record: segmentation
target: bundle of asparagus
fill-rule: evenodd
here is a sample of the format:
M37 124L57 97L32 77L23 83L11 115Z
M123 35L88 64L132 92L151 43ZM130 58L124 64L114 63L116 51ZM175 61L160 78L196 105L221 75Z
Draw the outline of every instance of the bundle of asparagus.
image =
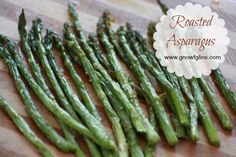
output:
M58 148L64 152L72 152L78 157L83 157L87 156L81 148L76 140L77 133L83 136L84 141L93 157L129 157L154 157L154 147L160 140L157 130L158 125L169 145L175 146L181 138L189 138L193 141L199 140L198 117L203 126L210 143L216 146L220 145L219 135L207 110L202 93L207 97L223 128L231 131L233 126L228 114L224 109L210 85L202 78L194 78L189 81L168 72L165 67L162 67L146 39L129 24L122 26L116 31L111 30L111 26L114 21L109 12L105 11L97 24L97 35L91 35L87 38L84 34L78 16L75 5L69 4L68 11L71 18L72 26L66 22L63 31L63 40L54 31L46 30L46 36L42 36L43 26L40 18L33 19L32 29L27 33L24 9L19 18L18 27L20 38L20 47L29 64L30 70L22 62L22 57L15 43L5 36L0 35L0 55L8 67L17 89L26 107L27 112L42 133ZM5 99L0 96L0 106L10 117L19 129L44 157L50 157L55 156L48 148L36 135ZM114 136L114 140L103 124L102 119L83 80L75 67L76 62L83 68L91 83L98 98L101 103L110 122ZM212 71L212 77L231 107L236 113L236 97L225 80L219 69ZM59 134L46 120L33 100L26 86L29 86L44 105L55 117L64 135ZM55 48L63 60L66 68L78 92L78 96L65 76L61 67L57 62L54 52ZM156 91L146 74L147 72L154 76L165 98L161 99L161 94ZM132 80L123 68L119 56L124 61L137 80ZM149 119L145 114L138 99L145 99L148 109ZM148 37L152 36L155 30L155 23L150 23L148 30ZM145 138L146 146L142 147L139 143L139 138L142 134ZM158 1L164 14L168 9L165 5ZM149 37L149 43L153 44L153 40ZM46 78L42 74L45 70Z

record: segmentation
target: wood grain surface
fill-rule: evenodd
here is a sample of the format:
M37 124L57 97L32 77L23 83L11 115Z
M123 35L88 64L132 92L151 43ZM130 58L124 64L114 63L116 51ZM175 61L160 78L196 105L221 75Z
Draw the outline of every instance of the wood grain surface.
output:
M110 10L116 21L114 28L129 21L138 31L141 31L145 36L148 24L151 20L158 22L162 14L160 9L155 0L82 0L76 1L78 4L79 15L83 29L88 33L93 33L96 29L96 25L98 18L102 13L106 9ZM52 29L61 34L62 32L63 22L68 21L67 10L67 0L0 0L0 33L9 37L17 42L19 41L19 37L17 29L17 20L22 8L26 9L25 10L28 23L28 28L30 28L32 19L37 16L42 18L44 26ZM200 140L194 143L189 140L180 140L180 143L175 147L168 146L163 137L161 143L156 146L156 157L187 157L194 156L209 157L236 156L236 117L231 111L219 91L212 82L211 78L206 79L212 84L225 108L230 115L235 127L232 132L228 132L222 129L216 117L212 113L211 109L208 104L209 110L219 133L221 140L221 146L217 148L210 146L203 131L202 127L200 127ZM229 36L231 39L231 43L228 48L228 52L226 55L226 61L220 67L227 81L234 91L236 91L236 15L236 0L221 0L218 4L205 0L191 0L190 2L208 5L224 19L229 32ZM4 112L0 109L0 157L39 157L37 151L19 132L12 122ZM14 84L2 59L0 59L0 95L6 98L23 118L27 121L39 137L60 157L69 157L73 154L65 154L61 152L56 148L41 134L27 114L23 103L17 92ZM81 68L77 66L77 69L90 91L94 101L103 119L104 124L110 129L109 124L102 108L91 86L88 82L88 79ZM60 132L58 125L52 115L46 110L38 99L32 94L33 98L48 121ZM185 4L186 0L162 0L169 7L174 7L179 4ZM64 67L60 58L57 56L57 61ZM71 81L66 70L64 72L70 82ZM81 145L85 150L83 142L78 138ZM154 86L157 84L152 77L151 79ZM145 110L145 103L142 105Z

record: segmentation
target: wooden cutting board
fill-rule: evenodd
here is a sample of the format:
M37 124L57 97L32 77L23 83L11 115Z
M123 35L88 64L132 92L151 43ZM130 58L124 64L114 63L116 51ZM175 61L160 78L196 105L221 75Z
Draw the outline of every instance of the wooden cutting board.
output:
M80 0L78 8L82 26L87 33L93 33L96 29L96 23L99 17L105 9L109 9L112 13L116 21L115 28L119 25L124 24L128 21L138 30L142 32L142 34L146 34L147 24L152 20L158 22L161 15L161 11L155 0L88 0ZM42 18L45 27L51 28L61 34L62 30L63 24L68 19L67 14L67 0L8 0L0 0L0 33L8 36L18 42L19 38L17 27L17 20L22 8L25 8L28 24L30 28L32 19L38 16ZM200 126L200 140L196 143L186 140L181 140L179 144L175 147L168 146L163 137L160 144L156 145L156 157L165 157L174 156L178 157L187 156L215 157L226 156L236 156L236 129L231 132L227 132L220 127L219 122L213 114L210 107L208 106L210 112L217 128L221 139L221 148L215 148L209 145L205 135ZM235 52L236 46L236 15L235 10L236 6L236 2L232 0L228 0L220 1L219 5L206 0L201 0L197 2L207 5L209 5L225 19L231 41L228 52L226 56L226 60L220 67L226 79L235 92L236 90L236 56ZM0 109L0 157L38 157L39 155L34 147L19 132L12 122L4 112ZM23 103L17 92L14 84L2 59L0 59L0 95L6 98L18 112L30 125L39 137L60 157L69 157L73 154L64 154L54 147L40 132L35 126L27 114ZM104 111L95 95L91 85L88 83L88 79L81 68L78 67L78 70L90 91L97 106L103 118L104 123L109 129L109 124L104 114ZM46 119L60 132L57 124L53 117L43 106L34 95L32 95ZM236 127L236 119L218 90L213 86L218 94L221 101L230 115L235 127ZM174 7L178 4L183 4L187 1L181 0L172 1L166 0L165 3L170 7ZM62 61L57 57L58 62L63 66ZM157 83L151 78L154 86ZM80 142L82 148L84 147L83 142ZM64 71L65 75L68 76L68 72ZM213 83L209 77L208 82ZM196 0L191 1L196 3Z

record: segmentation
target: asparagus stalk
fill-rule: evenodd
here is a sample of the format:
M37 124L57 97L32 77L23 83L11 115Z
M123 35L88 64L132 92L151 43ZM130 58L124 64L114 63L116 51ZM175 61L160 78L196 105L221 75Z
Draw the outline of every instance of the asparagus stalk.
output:
M180 101L185 102L183 95L180 93L181 89L183 90L186 95L189 101L190 111L189 113L190 117L190 135L192 140L195 141L199 138L198 127L197 123L198 117L195 101L191 93L191 90L189 86L187 81L182 77L177 78L175 75L168 73L168 72L165 68L161 68L160 64L159 63L151 51L145 43L147 43L146 42L138 32L135 32L136 37L138 42L139 40L139 44L143 46L143 51L141 52L136 48L138 50L135 52L140 52L139 56L143 58L146 62L143 63L147 65L152 65L155 69L159 71L160 75L165 76L176 89L178 89ZM175 125L176 129L176 133L178 137L185 137L185 129L180 123L176 116L176 111L173 105L172 106L172 102L169 97L168 99L168 103L174 113L173 117L173 121ZM138 47L138 43L135 46ZM186 104L184 106L187 104L183 103Z
M151 63L152 61L153 67L154 65L157 69L166 71L167 72L166 74L170 81L173 81L173 85L177 85L177 89L178 88L185 94L187 98L190 102L194 102L193 98L192 100L191 90L190 92L188 85L189 87L187 80L182 77L177 77L177 76L173 74L169 74L166 69L166 68L161 67L160 63L159 62L150 48L148 48L147 43L137 31L136 33L137 39L138 39L140 44L143 45L144 52L147 57L148 55L148 60L149 58ZM148 27L148 35L150 40L151 46L154 42L153 37L153 35L155 31L155 23L151 22Z
M54 100L50 98L36 82L25 66L23 65L22 60L22 59L17 51L17 49L12 41L5 37L1 35L0 36L0 42L5 44L9 50L9 51L14 57L16 63L20 71L35 93L40 99L48 110L54 114L57 117L61 118L62 121L66 124L72 128L73 128L78 132L87 137L91 138L95 141L99 143L96 139L93 135L84 125L80 124L75 120L56 103L55 102Z
M45 80L43 78L40 68L35 60L35 59L32 52L29 44L28 43L28 37L27 32L25 28L26 24L25 13L24 15L24 11L22 8L22 12L20 16L19 17L18 26L18 30L20 35L21 45L22 52L26 54L28 61L38 83L44 90L48 95L48 96L52 96L52 95L47 85L46 84Z
M111 91L108 86L104 83L105 80L101 77L100 77L103 87L104 90L110 101L120 118L122 126L127 136L127 140L129 145L130 153L132 157L144 157L142 150L138 143L137 137L135 133L134 129L132 126L132 124L124 109L125 108L120 107L119 99L118 101L113 95Z
M194 102L194 99L192 93L191 95L191 90L189 86L188 81L182 76L183 77L178 77L179 84L182 91L185 95L188 101L190 102Z
M198 83L197 79L194 78L190 80L191 88L192 86L192 91L194 98L196 101L196 106L199 113L200 120L203 125L205 131L209 140L209 142L213 145L218 146L220 145L220 141L219 136L215 127L210 117L204 102L204 98L203 97L202 92Z
M219 68L217 69L212 71L212 75L214 78L214 80L217 85L221 90L226 100L236 114L236 97L234 93L230 88L228 84L225 80Z
M180 91L172 86L172 84L163 76L161 72L156 69L149 61L145 55L142 55L142 53L140 47L138 43L135 39L135 34L134 34L129 25L128 30L128 38L130 42L130 44L139 59L140 63L145 66L148 70L156 79L159 82L166 92L170 97L173 102L174 107L181 124L185 126L188 126L189 124L189 117L188 108Z
M108 26L111 20L110 13L108 12L104 12L103 16L100 22L97 26L97 33L101 42L102 42L106 49L108 53L108 58L107 58L111 66L112 71L115 73L116 77L122 88L137 111L139 115L143 118L143 122L146 127L146 133L147 139L150 144L159 141L159 137L158 135L145 116L140 106L137 98L137 94L135 90L134 91L132 87L130 84L129 80L121 66L115 53L114 47L113 46L110 42L108 37L105 32L106 27L110 27Z
M167 14L168 8L168 7L159 0L157 0L157 2L160 6L163 13L163 14Z
M60 101L60 103L73 118L78 121L79 119L76 113L73 109L71 105L68 101L61 88L60 87L58 82L55 76L54 75L52 70L47 70L46 73L47 76L50 76L48 77L51 84L56 94ZM32 48L34 48L34 51L38 51L36 47L37 47L33 34L33 33L32 31L29 35L30 37L30 41L29 41ZM43 50L45 51L43 47L39 49L39 51ZM35 73L38 71L32 71ZM35 74L36 77L39 74ZM32 55L33 57L33 54Z
M93 64L95 69L99 71L105 78L111 89L113 93L118 99L125 108L127 113L129 116L131 120L137 131L141 132L145 132L145 129L142 118L139 115L135 109L132 105L124 92L118 83L112 80L107 72L102 66L97 59L93 52L93 51L89 45L88 46L87 40L84 35L79 22L77 14L75 9L71 4L69 7L69 14L70 12L73 18L72 19L74 22L75 29L77 33L80 40L81 45L84 50L84 51L89 57Z
M38 83L45 92L46 93L52 98L55 99L53 95L49 89L44 79L39 66L35 60L29 44L28 43L28 37L27 32L25 28L26 24L26 18L25 20L24 10L22 10L22 12L19 18L18 27L19 32L21 40L21 44L22 52L25 52L26 55L30 66L33 70L33 73ZM58 121L63 131L66 136L66 140L67 139L76 146L75 152L76 154L76 156L81 156L85 157L84 153L82 151L77 144L69 128L63 124L59 118L57 118ZM70 108L66 111L74 110L69 107L71 106L67 104L63 106L65 107L63 108Z
M157 128L157 120L155 116L155 113L151 104L150 104L151 102L147 99L146 100L147 104L149 104L148 108L149 120L151 124L154 127L152 128ZM149 143L148 142L144 149L144 156L147 157L154 157L155 147L155 146ZM164 102L166 97L164 96L167 94L163 93L161 94L160 95L161 101ZM144 96L144 98L148 98L145 96Z
M171 119L175 129L176 135L178 138L182 138L186 137L185 127L181 125L181 124L176 113L176 111L174 107L173 103L169 97L167 97L166 101L169 107L173 113L173 115L171 115Z
M159 96L156 93L150 82L146 76L143 69L135 55L133 53L129 46L129 45L125 36L125 32L124 27L121 27L118 32L120 43L122 46L125 53L125 58L126 56L128 60L129 58L129 63L134 73L138 76L139 82L141 85L141 87L145 93L151 103L150 103L152 106L155 112L157 118L160 124L162 130L166 138L168 143L171 145L176 145L178 142L178 140L176 136L172 126L166 113L163 106Z
M112 145L114 145L110 138L104 130L104 128L100 122L93 116L89 112L84 106L77 96L73 91L71 87L64 76L56 62L53 55L51 51L51 43L49 38L48 35L45 39L49 41L45 41L45 46L47 53L48 54L40 54L43 55L47 55L47 59L50 65L49 66L54 72L56 76L58 79L59 83L64 91L64 92L68 99L71 103L77 113L79 113L79 114L85 123L88 127L100 141L100 139L104 140L105 146L105 148L111 148Z
M157 121L155 115L155 113L152 106L149 106L148 109L149 116L149 120L151 124L153 127L153 128L157 128ZM154 157L155 147L152 145L148 143L147 144L145 147L144 152L144 156L147 157Z
M55 35L51 32L47 32L45 39L47 40L47 46L48 54L47 52L48 59L51 64L52 69L53 69L55 74L56 74L59 79L59 81L62 81L61 84L63 87L67 87L66 91L68 94L68 91L72 91L72 90L68 83L66 85L66 80L63 76L60 69L58 67L60 66L58 66L52 53L51 51L50 53L51 41L49 40L53 40L54 36ZM101 119L93 103L92 102L90 97L89 96L90 102L88 102L93 104L91 104L86 105L89 107L91 114L95 115L94 118L96 118L101 125L102 125L101 121L99 120ZM95 147L96 149L95 145L94 145L86 140L86 141L90 147L91 152L93 155L94 156L101 156L100 153L98 155L98 150L94 150ZM110 155L109 152L110 151L105 150L106 155ZM104 133L107 133L105 129L106 128L102 128L104 129ZM86 97L88 95L88 91L87 90L87 94ZM91 147L92 145L93 149ZM103 151L104 153L104 150L102 150ZM62 48L64 48L63 46ZM70 95L72 95L71 93ZM85 89L85 86L84 87ZM86 98L87 100L87 97Z
M64 124L58 117L57 120L65 136L65 138L73 144L75 148L74 152L76 157L86 157L86 156L82 150L79 146L75 139L74 135L72 133L71 127L70 129L66 124Z
M68 23L64 23L64 43L66 47L74 55L71 55L72 59L77 63L81 63L86 73L89 77L95 91L99 99L104 107L106 113L108 117L111 122L114 133L118 142L118 153L120 157L124 157L128 156L128 150L125 137L122 129L120 124L120 120L118 116L111 106L111 105L102 88L98 77L92 65L81 48L76 39Z
M62 41L58 36L58 35L54 33L54 35L53 35L56 46L58 49L65 63L65 65L70 74L72 78L74 83L75 83L76 87L80 94L87 108L91 114L100 121L101 121L101 118L95 106L95 105L92 100L87 88L86 87L83 81L79 75L76 71L74 67L72 62L69 57L66 53L65 49L63 45Z
M212 88L207 83L204 79L204 77L203 79L202 77L198 79L200 85L210 103L213 108L214 111L221 123L222 127L228 130L232 130L233 129L233 125L228 114L227 113L224 109L224 108L217 97Z
M117 65L120 67L114 67L112 71L115 73L116 77L122 88L126 93L130 100L132 104L138 112L138 113L143 119L143 121L146 126L146 137L149 142L154 144L155 143L159 140L159 136L158 135L155 131L153 127L151 126L149 122L146 118L138 102L136 90L135 92L129 82L128 78L124 72L123 69L121 69L120 65ZM95 41L96 39L90 36L90 45L94 45L92 46L95 47L94 52L96 54L100 53L95 50L98 50L98 45L95 45L97 41ZM111 63L115 63L119 64L118 60L115 55L116 55L113 49L113 54L111 54L114 60L114 61L108 59L110 62ZM107 38L106 40L106 44L110 44L107 42L109 42ZM108 56L110 55L109 53ZM111 50L110 48L109 50Z
M75 84L77 88L77 89L81 95L81 96L85 103L87 108L91 114L93 114L94 117L100 121L101 121L101 118L95 106L92 101L89 93L83 81L79 75L76 71L74 67L72 62L69 57L66 53L65 49L61 40L58 36L58 35L52 32L50 32L53 37L55 44L59 51L65 63L65 65L67 69L72 77L73 81ZM85 139L85 141L91 152L92 156L96 157L100 157L101 155L96 146L87 139Z
M21 78L16 65L11 57L9 53L6 49L1 48L2 57L3 57L15 82L17 89L21 96L26 106L27 111L30 116L33 120L37 126L46 136L50 141L63 151L65 152L74 151L75 147L71 144L73 143L68 142L55 131L44 118L37 107L34 103L29 93L29 92Z
M191 140L193 141L197 141L199 138L198 121L198 112L196 104L198 102L190 102L189 106L190 104L190 132Z
M78 74L75 69L72 62L69 57L66 53L65 49L61 40L58 36L58 35L54 33L54 38L56 46L59 50L63 59L64 59L65 65L71 76L77 88L77 89L81 95L88 109L93 116L101 122L101 118L95 106L92 101L89 93L83 81ZM87 144L90 149L92 156L97 157L101 157L100 152L96 151L95 150L96 146L95 146L90 142L88 143L87 141ZM107 150L102 150L103 155L108 157L113 156L112 153Z
M37 136L31 129L24 119L18 114L4 98L0 96L0 106L9 116L13 121L17 127L26 138L35 146L40 154L44 157L55 157L55 155L49 150L47 145L40 140Z

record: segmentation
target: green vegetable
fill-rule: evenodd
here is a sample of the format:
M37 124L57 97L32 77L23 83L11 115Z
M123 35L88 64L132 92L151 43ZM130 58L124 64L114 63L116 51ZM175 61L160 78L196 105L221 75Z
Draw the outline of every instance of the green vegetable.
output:
M210 143L213 145L218 146L220 145L220 141L219 136L215 127L210 117L204 102L204 100L201 89L198 83L197 79L194 78L190 80L190 82L192 89L192 91L195 101L196 99L195 103L199 114L200 120L203 126L208 138Z
M113 95L111 91L108 87L104 82L105 81L102 77L100 77L103 87L103 88L110 101L120 118L122 126L127 136L127 139L129 146L130 153L132 157L144 157L141 147L139 145L138 140L136 135L135 130L132 126L132 124L123 107L120 107L120 103Z
M115 53L114 47L113 46L110 42L108 37L105 32L105 25L108 25L111 19L109 12L104 12L102 17L97 25L97 33L99 37L99 39L104 46L108 54L107 58L109 62L111 72L112 71L113 71L119 83L132 104L138 113L141 118L142 116L144 127L145 125L146 133L146 137L149 143L153 143L153 144L159 141L160 139L157 133L151 125L148 120L145 116L140 106L137 98L137 94L135 90L133 90L132 86L131 86L128 78L121 66ZM98 48L98 45L93 45ZM96 44L96 42L93 43Z
M221 123L223 127L224 128L230 130L234 129L233 128L233 125L228 114L227 113L224 109L224 108L217 97L212 88L207 83L203 78L199 78L198 81L202 89L210 103L213 109L213 110L217 116Z
M132 105L124 92L118 83L112 80L107 72L102 66L97 59L93 52L93 51L89 45L88 46L87 40L84 35L81 29L81 27L78 20L75 20L74 24L76 32L77 32L79 40L84 51L89 57L94 66L93 67L100 72L105 78L111 89L113 93L125 108L127 113L129 116L131 120L137 131L141 132L145 132L145 128L141 118L135 109Z
M101 86L100 81L91 63L88 59L78 43L68 23L64 23L64 43L69 52L73 54L71 56L74 61L81 64L89 78L98 97L100 101L101 101L107 115L107 116L111 122L114 133L118 142L118 152L120 157L124 157L128 156L128 150L126 140L122 129L120 124L120 120L118 116L111 106L108 99L105 94Z
M81 96L85 103L87 108L91 114L93 114L94 117L100 121L101 121L101 117L100 117L98 112L90 97L90 95L83 81L78 74L75 69L72 62L69 57L66 53L65 49L61 40L58 36L58 35L52 32L49 33L53 36L55 44L59 51L65 63L65 65L67 69L72 77L73 81L75 84ZM93 157L100 157L101 155L101 154L94 144L92 143L87 139L85 139L85 141Z
M149 119L149 120L151 124L153 127L153 128L157 128L157 121L155 115L155 113L151 105L148 107ZM148 143L147 144L145 147L144 151L145 157L154 157L155 150L155 146L152 145Z
M29 62L30 67L31 67L36 79L38 83L44 90L48 95L48 96L52 96L52 95L47 85L46 84L45 80L43 78L40 68L35 59L31 50L28 39L28 35L26 29L25 30L26 22L25 16L24 14L24 10L22 10L22 12L20 16L19 17L18 26L18 30L20 35L21 45L22 52L26 54L28 62Z
M50 98L36 82L25 66L23 65L22 60L22 59L17 51L17 50L13 42L7 38L1 35L0 38L0 42L5 44L9 50L9 51L14 57L16 63L20 71L28 83L29 85L35 93L40 99L48 110L53 113L56 117L58 117L66 124L77 131L78 132L87 137L91 138L95 141L99 143L93 135L84 125L80 124L74 119L57 104L54 100Z
M165 111L159 96L156 93L150 82L146 76L143 69L135 55L133 53L129 46L129 45L125 36L125 31L124 27L121 27L118 31L118 33L119 39L125 53L124 52L126 59L130 61L129 62L128 64L131 65L131 68L137 77L141 86L145 94L148 98L155 112L157 118L160 124L162 130L166 138L168 143L171 145L176 145L178 142L178 140L176 136L172 126L168 117Z
M4 98L0 96L0 106L9 116L13 121L17 127L26 138L37 148L40 154L44 157L57 157L49 150L47 145L43 143L31 129L27 123L25 121L11 106Z
M226 100L236 114L236 97L234 93L230 88L228 84L225 80L219 68L217 69L212 71L212 75L214 78L214 80L217 85L221 90Z
M84 83L80 76L79 75L76 71L74 67L72 62L69 57L66 53L66 51L60 38L54 32L54 38L56 46L58 49L65 63L65 66L69 72L72 78L74 83L75 83L76 87L80 94L84 103L91 114L100 121L101 121L101 118L92 100L87 88Z
M49 89L44 79L39 66L35 60L29 44L27 32L25 28L26 24L26 18L25 20L24 10L22 10L22 12L19 18L18 27L19 32L21 40L21 47L23 52L25 52L27 59L35 77L38 83L45 92L53 99L55 99L53 95ZM77 157L85 157L85 155L82 150L81 150L74 137L72 134L71 129L63 123L60 119L61 118L57 118L57 120L59 123L64 133L67 140L74 144L75 148L75 153ZM71 106L67 101L63 99L62 101L61 101L64 108L65 109L72 115L76 115L72 117L74 118L78 118L76 114Z
M21 77L18 71L17 66L7 50L3 48L0 48L1 54L1 55L4 59L4 60L8 67L12 77L13 77L14 80L18 91L22 98L26 106L27 111L29 115L33 120L38 127L46 136L49 140L59 148L65 152L73 151L76 148L71 144L73 143L68 142L55 131L44 118L37 107L34 103L29 93L29 92L21 78Z
M189 125L189 117L188 108L182 95L180 91L172 86L172 84L164 77L160 71L151 64L147 58L147 56L143 54L138 42L135 39L135 34L133 33L129 25L127 33L128 32L127 36L130 42L130 45L133 49L141 64L145 66L144 67L148 69L149 72L153 75L164 90L169 96L172 102L173 102L174 108L179 119L181 124L187 126Z
M146 55L152 64L154 66L165 74L166 77L175 88L179 90L179 92L182 91L186 96L189 103L190 109L190 113L189 111L190 117L190 135L192 140L195 141L199 138L198 127L198 122L197 124L198 118L198 114L196 106L195 101L192 94L187 80L182 77L177 77L176 75L172 74L169 73L166 69L167 68L162 67L152 51L148 47L145 41L142 37L138 32L136 32L136 36L139 41L140 44L143 45L144 54ZM177 135L178 135L182 136L183 130L184 128L180 126L179 121L179 120L175 118L176 117L174 113L174 120L174 121L178 127L176 127ZM151 36L152 36L155 30L155 27L153 23L152 22L149 26L148 35ZM180 98L182 101L186 101L181 93ZM169 105L171 103L170 99L169 101ZM172 111L174 111L175 112L173 108Z
M112 146L114 146L113 140L112 142L110 138L107 134L105 130L104 132L104 128L100 122L93 116L89 112L82 103L72 89L70 85L59 68L59 65L57 64L51 51L52 44L49 38L50 38L49 34L48 33L45 39L45 44L46 53L42 52L41 53L43 54L39 54L42 62L46 63L49 62L48 68L52 69L54 72L58 80L58 81L62 88L66 96L72 105L75 110L80 116L91 131L93 132L97 139L102 141L101 144L103 146L106 148L112 148Z
M125 81L129 81L125 74L123 73L125 75L119 75L119 80L123 82L121 83L126 82L122 85L121 86L127 94L127 91L126 90L132 90L132 93L133 94L130 93L129 98L133 105L138 112L140 116L145 116L141 108L138 103L137 97L137 95L135 91L134 91L129 83ZM153 143L153 144L157 142L159 138L157 134L152 126L147 126L151 124L147 121L146 117L143 117L145 121L142 122L145 122L147 127L148 129L149 127L149 131L147 128L147 133L146 137L147 135L147 140L151 142L149 143ZM91 46L93 43L93 47L95 47L94 52L95 54L100 52L95 52L98 45L94 45L95 43L90 42ZM90 36L91 41L92 40L96 40L95 39ZM119 73L116 71L115 69L114 73ZM137 99L135 100L131 100L132 99ZM135 104L133 103L137 103L138 104ZM131 91L128 91L130 92L131 92ZM118 77L117 78L118 80Z

